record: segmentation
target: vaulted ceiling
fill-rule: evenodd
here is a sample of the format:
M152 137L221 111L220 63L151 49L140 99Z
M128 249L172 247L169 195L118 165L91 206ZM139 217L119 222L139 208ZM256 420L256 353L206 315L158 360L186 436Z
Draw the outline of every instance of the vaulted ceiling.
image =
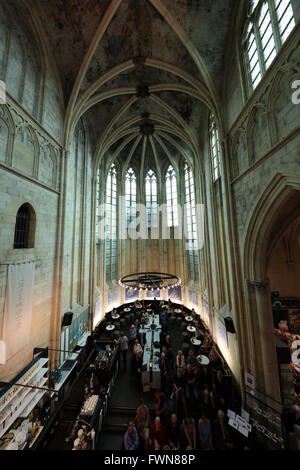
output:
M145 166L147 158L159 163L160 156L171 160L179 155L192 159L198 152L203 122L207 122L208 108L218 114L218 102L222 87L226 39L235 0L25 0L38 17L54 54L61 80L67 109L65 125L66 142L70 138L78 120L83 114L92 128L98 156L109 152L110 157L121 156L127 161L138 159L143 155Z

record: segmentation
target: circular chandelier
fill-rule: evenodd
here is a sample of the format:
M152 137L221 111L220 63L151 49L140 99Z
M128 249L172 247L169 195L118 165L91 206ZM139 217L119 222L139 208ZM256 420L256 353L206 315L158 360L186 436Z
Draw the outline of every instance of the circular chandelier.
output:
M167 273L162 273L145 272L141 273L135 273L124 276L119 280L120 287L128 288L131 290L139 291L146 290L164 290L169 288L173 288L181 285L181 279L177 276L173 274Z

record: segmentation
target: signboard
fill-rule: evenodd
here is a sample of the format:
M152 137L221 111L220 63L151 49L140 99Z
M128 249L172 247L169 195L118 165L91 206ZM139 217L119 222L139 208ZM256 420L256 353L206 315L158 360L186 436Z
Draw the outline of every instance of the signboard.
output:
M245 385L252 389L253 390L255 390L255 380L254 376L250 374L247 372L245 372Z

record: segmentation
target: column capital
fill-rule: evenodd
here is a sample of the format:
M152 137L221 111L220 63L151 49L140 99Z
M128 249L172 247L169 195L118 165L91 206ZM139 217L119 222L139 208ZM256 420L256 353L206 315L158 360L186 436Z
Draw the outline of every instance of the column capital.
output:
M247 283L249 288L253 290L257 290L260 293L266 293L267 290L269 286L269 280L267 279L265 280L249 279L248 278Z

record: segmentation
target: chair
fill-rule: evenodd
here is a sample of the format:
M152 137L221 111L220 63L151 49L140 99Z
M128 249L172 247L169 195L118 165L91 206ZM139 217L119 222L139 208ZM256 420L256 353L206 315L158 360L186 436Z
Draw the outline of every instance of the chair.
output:
M181 329L182 331L186 331L187 325L187 323L185 322L181 322Z
M181 350L182 350L184 356L187 356L190 348L190 345L188 343L184 342L183 342L181 346Z
M131 323L132 322L136 321L135 320L135 315L136 314L133 313L129 314L129 315Z
M188 332L184 331L183 330L181 337L182 335L182 341L186 343L188 343L189 337L189 336Z
M120 330L120 321L118 321L114 323L116 330Z
M176 322L176 317L175 316L171 316L169 322L170 320L170 324L175 324Z
M131 316L129 315L125 315L125 320L127 324L129 324L131 320Z
M112 338L118 340L120 336L120 332L119 330L115 330L113 333Z
M125 329L126 323L126 321L123 317L120 321L120 327L123 331Z
M139 309L138 311L137 309L136 314L137 315L135 315L138 320L140 320L142 316L142 315Z

